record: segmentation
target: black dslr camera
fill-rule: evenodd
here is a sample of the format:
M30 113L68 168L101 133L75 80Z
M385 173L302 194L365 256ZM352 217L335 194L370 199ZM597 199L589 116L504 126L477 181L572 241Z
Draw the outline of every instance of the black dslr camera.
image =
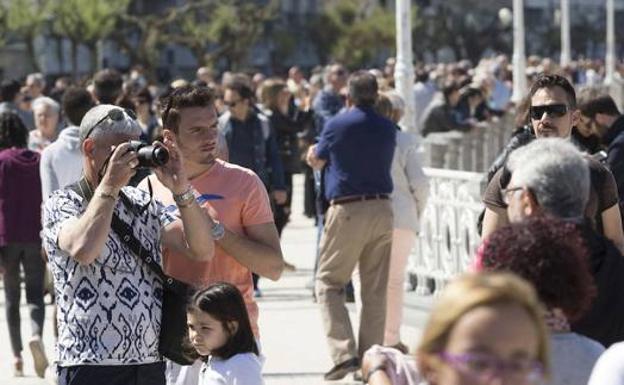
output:
M153 168L165 165L169 159L169 152L164 146L156 146L140 141L136 140L129 142L132 151L136 152L139 163L137 168Z

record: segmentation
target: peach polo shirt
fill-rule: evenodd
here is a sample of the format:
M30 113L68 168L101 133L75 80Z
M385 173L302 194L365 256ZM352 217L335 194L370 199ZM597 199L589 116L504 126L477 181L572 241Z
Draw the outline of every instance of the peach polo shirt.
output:
M220 222L230 231L239 235L245 235L244 227L274 222L267 192L259 177L251 170L219 160L215 164L207 171L190 181L195 190L199 193L196 200L209 213L212 218ZM212 283L223 281L235 285L241 292L246 304L254 334L259 338L258 321L258 307L253 296L253 283L250 269L242 265L233 257L227 254L219 245L215 243L215 256L210 262L194 261L165 248L163 250L165 272L171 276L199 288L205 287ZM155 198L161 201L171 213L178 214L171 192L159 182L155 176L150 176ZM178 221L169 226L177 226L182 232L182 224ZM141 184L142 189L147 189L145 179Z

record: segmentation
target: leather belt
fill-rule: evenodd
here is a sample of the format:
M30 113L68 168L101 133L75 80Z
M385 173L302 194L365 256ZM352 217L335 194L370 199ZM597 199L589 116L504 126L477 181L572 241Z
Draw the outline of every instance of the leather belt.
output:
M345 204L355 202L374 200L387 200L391 197L387 194L372 194L370 195L350 196L338 198L331 200L330 203L332 205L341 204Z

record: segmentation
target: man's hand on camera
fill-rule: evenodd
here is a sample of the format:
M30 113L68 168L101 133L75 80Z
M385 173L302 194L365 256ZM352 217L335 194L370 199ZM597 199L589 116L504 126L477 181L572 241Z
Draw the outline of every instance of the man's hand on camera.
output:
M109 161L104 175L100 184L108 193L115 195L119 192L121 188L127 185L136 172L136 168L139 163L136 152L131 151L129 143L123 143L113 148L113 153Z
M169 160L164 166L155 168L154 171L161 183L171 191L175 196L183 193L188 190L189 184L188 179L184 170L182 156L177 144L174 140L168 139L164 139L164 143L158 142L154 142L154 145L164 146L169 152Z

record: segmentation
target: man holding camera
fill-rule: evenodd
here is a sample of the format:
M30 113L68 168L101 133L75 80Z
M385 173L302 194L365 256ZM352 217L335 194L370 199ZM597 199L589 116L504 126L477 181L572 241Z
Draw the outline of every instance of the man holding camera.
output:
M169 153L168 162L153 169L159 180L171 193L177 205L181 221L172 217L159 202L143 191L126 186L138 167L148 165L150 160L136 155L136 146L128 142L139 138L141 130L131 113L115 106L103 104L93 108L83 117L79 132L83 162L84 178L76 185L54 192L45 204L43 218L44 245L49 257L57 293L59 335L57 347L58 381L61 385L86 384L135 384L165 384L164 364L158 350L163 290L161 279L127 246L128 239L137 238L143 248L150 251L150 258L162 264L161 248L174 249L189 259L208 260L214 255L214 244L210 232L213 222L194 200L194 192L182 167L182 158L174 139L166 139L163 146ZM120 234L110 226L116 220L124 223L132 234ZM183 234L177 230L184 227Z

